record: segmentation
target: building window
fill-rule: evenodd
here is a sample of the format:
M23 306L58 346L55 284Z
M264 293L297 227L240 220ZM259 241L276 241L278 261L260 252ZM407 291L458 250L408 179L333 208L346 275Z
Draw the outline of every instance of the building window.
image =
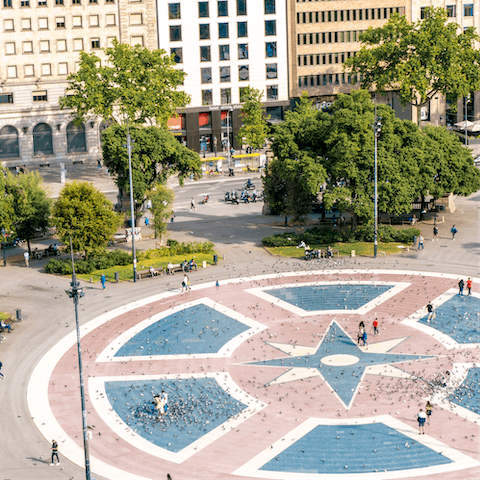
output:
M74 44L74 51L79 51L83 50L83 39L79 38L81 39L74 39L73 46Z
M15 42L9 42L5 44L5 54L8 55L15 55L16 51L16 47Z
M140 13L132 13L134 14L130 14L130 24L131 26L135 26L142 25L143 23L143 15Z
M100 39L98 38L92 38L91 41L91 48L94 49L100 49Z
M72 0L72 5L81 5L81 0ZM105 2L108 3L108 0Z
M249 57L248 48L248 44L238 44L238 58L239 60L244 59L248 59Z
M229 66L223 66L225 67L220 67L220 82L223 83L230 82L231 80L231 71Z
M267 107L266 110L267 115L269 118L270 122L276 122L274 123L281 122L283 119L283 115L282 108L283 107L280 106L276 107Z
M64 4L64 0L55 0L55 5L63 6Z
M200 49L200 61L203 62L210 62L211 60L211 47L209 46L201 46Z
M21 21L22 30L31 30L31 19L29 18L25 18L21 20Z
M90 27L98 27L99 25L99 16L97 15L90 15L89 19Z
M18 132L16 128L12 126L5 126L0 129L0 158L19 157L19 149ZM13 103L13 94L0 94L0 103Z
M44 123L40 123L35 126L33 130L34 155L53 155L52 131L50 126ZM35 100L35 93L45 93L45 100L36 100L39 101L46 101L46 92L34 92L34 102Z
M82 16L73 16L72 20L73 22L73 27L76 28L81 28L82 26Z
M8 66L7 69L7 78L17 78L17 67L15 66Z
M45 6L46 8L47 4L47 0L38 0L38 6L42 7Z
M231 89L229 88L225 88L227 89L222 89L220 90L221 96L221 104L227 104L231 103Z
M105 3L115 4L115 0L105 0Z
M420 10L420 15L421 19L425 19L426 17L426 8L428 7L421 7ZM360 13L361 15L361 10L359 11Z
M219 39L222 39L229 38L229 34L228 23L219 23L218 26L218 35Z
M217 4L218 6L218 17L224 17L228 16L228 1L226 0L218 0Z
M201 68L201 83L203 84L212 83L212 71L211 67L207 67L205 68Z
M274 79L278 78L278 73L277 64L275 63L273 64L266 64L266 78L269 79Z
M26 41L24 42L23 43L23 52L24 54L33 53L33 42L31 41Z
M183 63L183 49L180 47L176 47L178 48L171 48L171 55L175 56L174 57L174 61L178 64Z
M182 37L181 26L179 25L175 25L177 26L171 26L169 27L170 33L170 42L182 41Z
M107 14L106 17L106 25L109 26L115 26L116 24L116 18L115 14Z
M208 112L201 112L198 117L199 121L199 128L211 128L212 126L211 118L211 114ZM208 89L204 91L208 92Z
M57 52L62 52L67 50L67 43L65 39L60 39L58 40L57 41Z
M4 0L4 8L12 8L12 0Z
M42 64L41 67L41 74L44 76L50 76L51 74L51 64Z
M247 15L247 4L246 0L237 0L237 16L243 16Z
M467 4L469 5L464 5L464 16L467 17L473 17L474 13L473 6L473 4Z
M66 130L67 142L67 153L86 152L86 147L85 128L83 124L77 126L71 121L67 126Z
M89 3L92 4L98 4L98 0L89 0Z
M13 19L7 19L5 20L4 21L4 30L7 31L14 31L14 23Z
M44 40L40 41L40 52L50 52L50 44L49 40Z
M57 17L56 20L56 28L60 29L65 28L65 17Z
M222 61L226 61L230 60L230 56L229 45L219 45L219 60Z
M247 65L240 65L238 68L239 77L239 81L248 81L249 79L249 66Z
M247 22L237 22L237 37L239 38L243 38L248 36L247 26Z
M38 26L39 30L44 30L48 29L48 18L43 17L38 19Z
M136 36L132 36L131 39L131 45L134 46L138 45L143 47L144 45L144 37L142 36L138 36L138 35ZM180 62L175 62L178 63Z
M34 65L25 65L24 67L25 77L33 77L35 73L34 69Z
M199 27L199 36L200 40L205 40L210 39L210 25L208 24L200 24Z
M447 12L447 16L452 18L455 17L456 17L456 5L447 5L446 8Z
M267 101L273 101L278 100L278 86L276 85L270 85L272 86L267 86Z
M33 92L33 101L36 102L46 102L47 100L47 91L42 91L38 90Z
M179 114L176 116L171 117L168 121L167 126L169 130L185 130L186 126L186 115L184 114Z
M245 102L246 101L247 91L248 87L240 87L239 90L239 98L241 103Z
M58 66L58 71L59 75L67 75L68 73L68 64L66 63L59 63Z
M265 36L275 36L276 34L276 20L266 20L265 23Z
M29 8L30 6L30 1L28 0L21 0L20 5L21 7L25 8Z
M202 105L212 105L213 103L213 97L212 90L210 89L206 90L202 90ZM206 125L200 125L201 127ZM210 125L211 127L211 122Z
M181 19L181 16L180 3L170 3L169 5L168 3L169 18L170 20L175 19Z
M266 57L269 58L277 57L277 42L266 42Z
M264 0L264 10L265 14L274 14L276 13L276 9L275 0Z
M199 17L200 18L208 18L209 16L209 5L208 1L201 1L198 3Z

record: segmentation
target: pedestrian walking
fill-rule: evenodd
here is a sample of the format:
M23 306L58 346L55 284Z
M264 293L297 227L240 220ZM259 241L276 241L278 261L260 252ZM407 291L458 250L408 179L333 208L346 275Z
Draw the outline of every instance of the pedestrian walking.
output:
M191 290L189 281L189 277L186 275L185 274L182 283L182 293L185 291L189 291Z
M470 277L469 277L467 281L468 296L471 296L472 281Z
M433 228L433 237L432 241L438 241L438 236L439 230L437 226L435 225Z
M25 252L24 253L24 257L27 269L29 266L29 252L27 251Z
M418 241L418 250L423 249L424 249L424 237L421 235L420 234Z
M429 302L426 307L427 311L428 311L427 322L428 323L430 323L430 320L433 320L436 316L435 310L431 302Z
M101 161L99 158L97 161L97 166L98 170L101 170L101 165L102 167L101 162Z
M426 415L422 408L417 415L417 418L419 426L419 434L425 434L425 429Z
M429 401L427 401L426 406L426 413L428 421L428 425L430 425L430 421L432 413L433 408Z
M372 325L373 331L374 336L380 335L379 334L379 332L378 327L379 323L377 318L375 318Z
M368 345L367 340L367 333L365 329L363 331L363 339L362 337L363 342L363 346L364 346Z
M100 281L101 281L102 286L105 291L106 288L106 278L105 274L102 274Z
M60 465L60 463L58 453L58 443L54 440L52 440L52 445L51 449L52 451L51 458L51 462L50 466L56 465ZM54 461L56 458L56 464L55 461Z
M457 230L454 224L451 229L452 236L452 240L456 239L455 238L455 234L457 233Z
M4 379L4 375L1 373L1 369L3 365L1 361L0 364L0 378L3 379Z
M195 210L196 210L194 198L192 196L190 204L191 206L190 211Z
M459 295L462 296L463 296L464 284L464 282L462 278L458 283L459 291Z

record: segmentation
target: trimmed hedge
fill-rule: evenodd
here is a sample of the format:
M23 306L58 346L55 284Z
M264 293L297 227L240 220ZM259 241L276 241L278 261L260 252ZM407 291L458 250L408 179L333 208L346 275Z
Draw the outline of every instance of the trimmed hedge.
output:
M340 243L369 242L373 242L374 238L374 226L363 226L354 231L350 230L341 231L327 227L316 227L306 230L303 234L299 235L293 232L287 232L283 234L276 234L269 237L265 237L262 241L263 245L267 247L276 247L297 246L302 240L309 245L318 245ZM420 230L415 228L401 229L396 229L392 226L388 225L378 225L378 241L386 243L393 242L408 244L413 243L414 236L420 236Z

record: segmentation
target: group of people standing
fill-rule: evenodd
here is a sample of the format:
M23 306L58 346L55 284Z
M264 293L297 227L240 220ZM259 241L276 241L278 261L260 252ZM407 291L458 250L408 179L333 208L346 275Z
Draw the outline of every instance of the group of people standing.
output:
M363 342L363 346L364 346L368 345L367 341L368 335L367 337L367 332L365 326L365 324L362 319L359 324L359 329L357 337L357 344L359 345L361 340ZM373 333L374 337L375 336L379 335L379 323L377 318L375 318L372 323L372 328L371 326L370 333Z

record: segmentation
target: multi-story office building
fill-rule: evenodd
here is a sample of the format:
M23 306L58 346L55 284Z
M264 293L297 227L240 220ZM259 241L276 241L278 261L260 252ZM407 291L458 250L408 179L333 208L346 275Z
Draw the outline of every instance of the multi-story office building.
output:
M157 48L155 1L151 0L140 1L114 0L2 0L3 4L0 11L0 160L5 166L18 165L72 163L79 161L95 161L101 157L99 133L103 127L94 118L83 125L75 126L67 112L61 110L58 103L59 97L65 94L68 74L79 68L79 51L94 52L104 59L102 48L109 46L115 37L121 42L144 45L150 48Z
M227 129L230 135L230 142L236 149L241 147L237 141L237 132L241 125L241 105L244 89L249 86L262 91L267 113L274 119L282 119L283 108L289 105L288 79L286 11L286 0L217 0L203 1L181 0L158 0L159 46L175 56L179 67L187 73L184 88L191 97L191 105L170 123L171 130L185 142L189 148L199 151L202 142L208 151L221 150L222 142L226 145Z

